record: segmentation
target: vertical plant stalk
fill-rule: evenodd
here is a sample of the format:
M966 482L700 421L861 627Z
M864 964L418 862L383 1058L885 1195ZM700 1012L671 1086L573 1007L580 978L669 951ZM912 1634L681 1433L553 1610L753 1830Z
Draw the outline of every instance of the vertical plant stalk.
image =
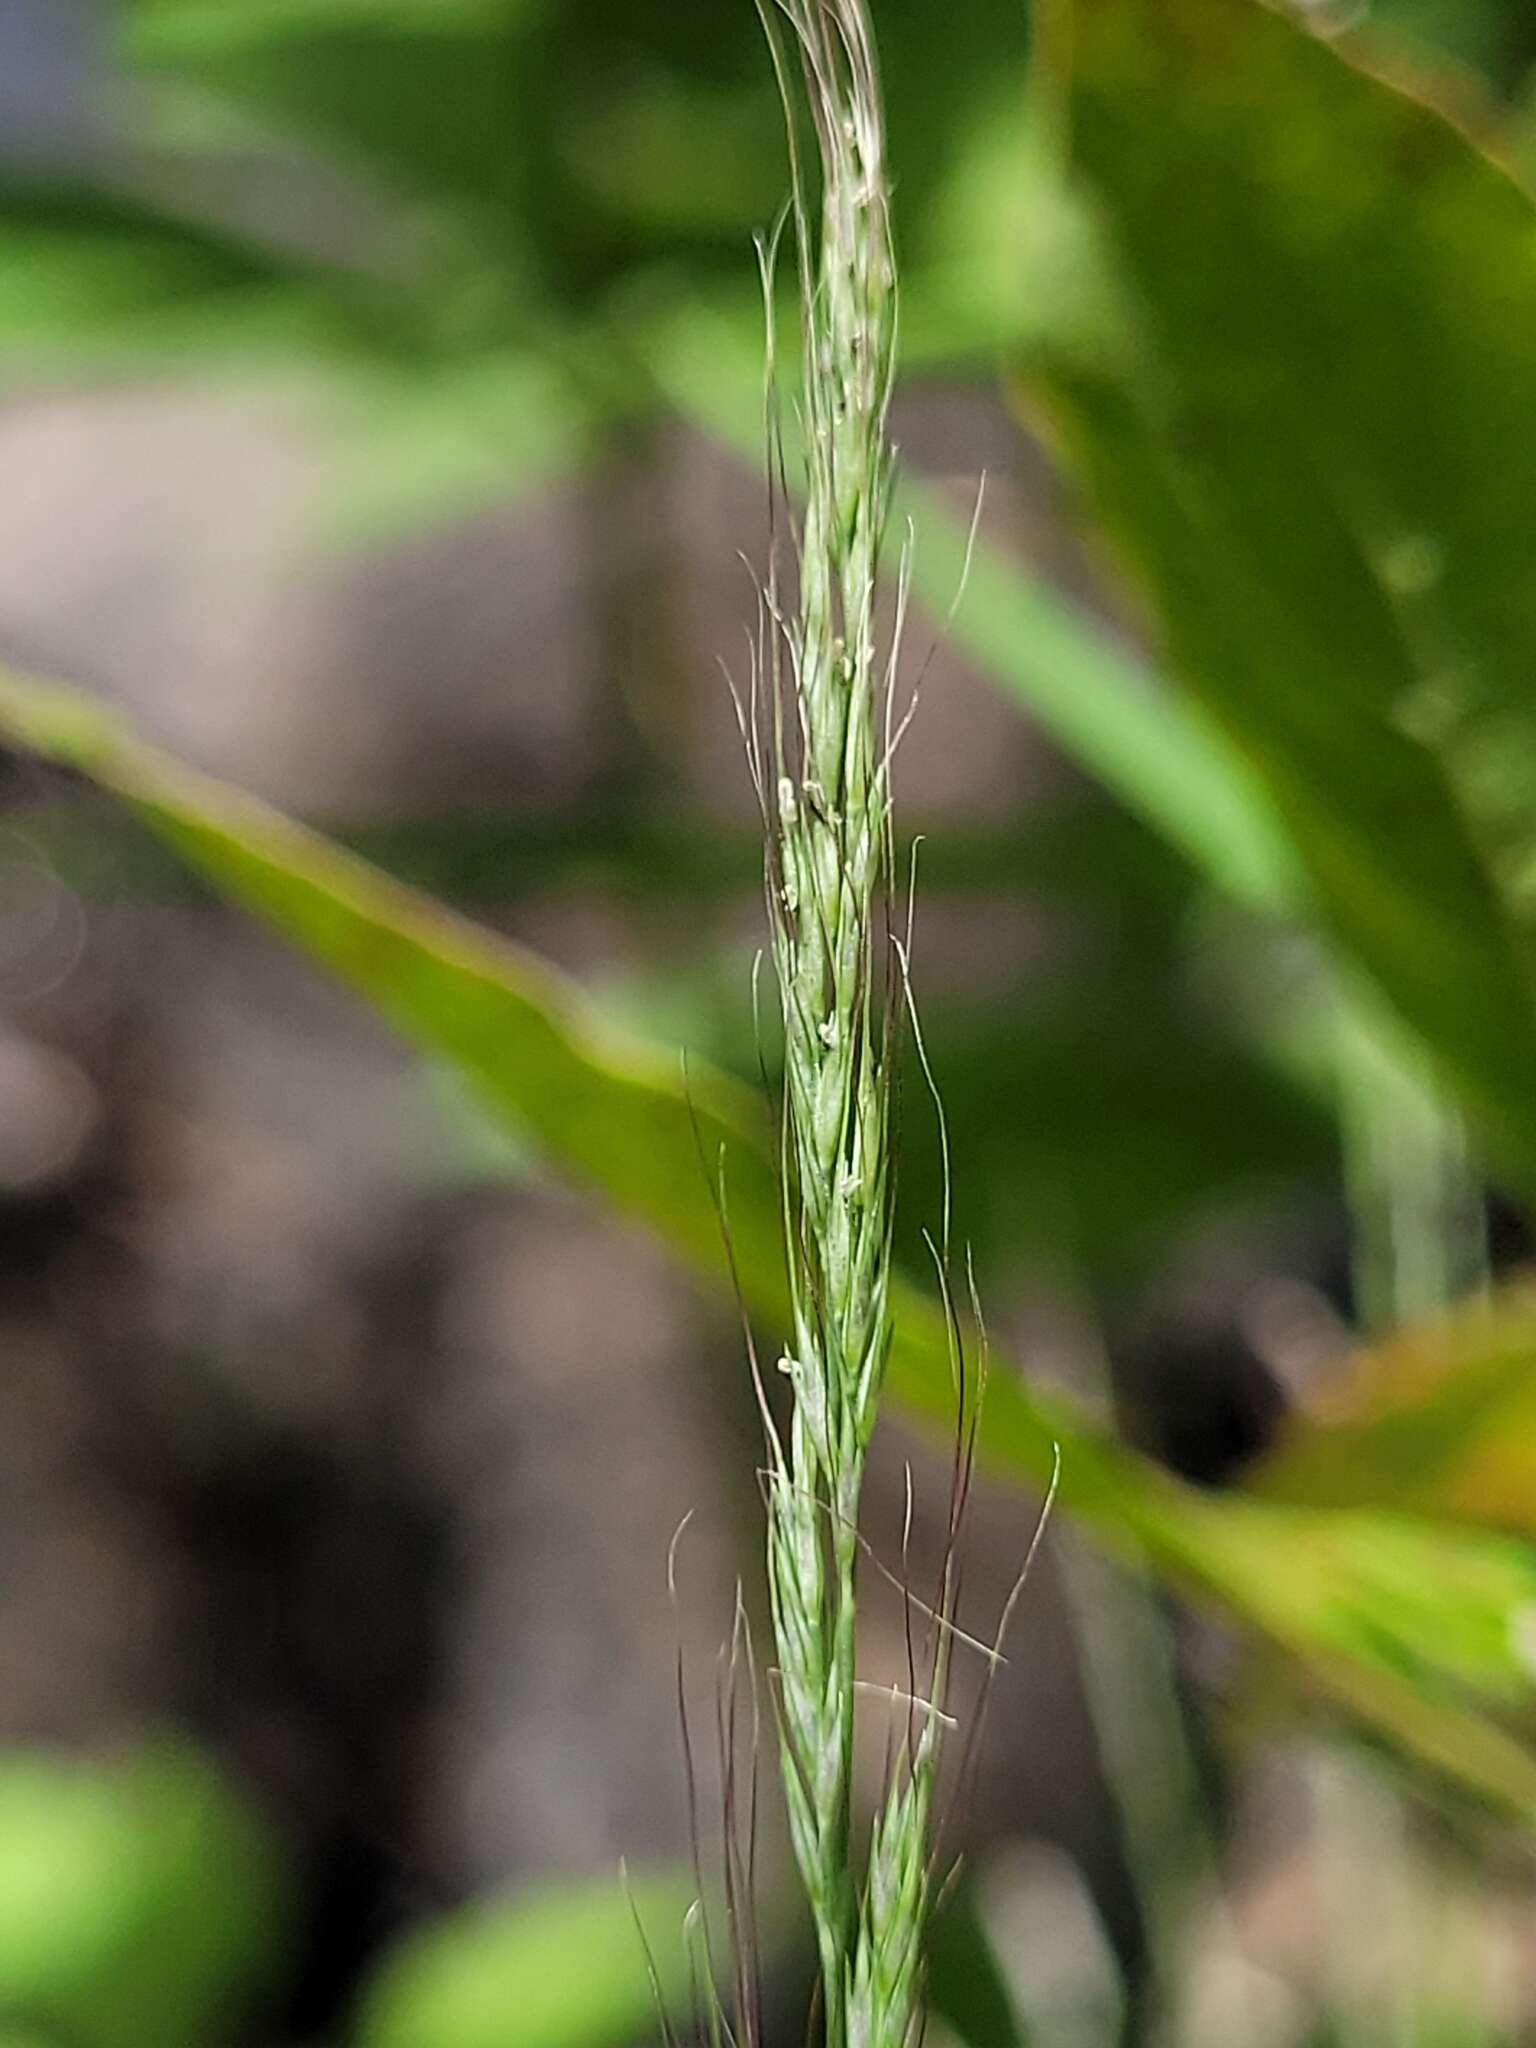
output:
M782 605L775 575L766 593L757 678L767 691L767 738L758 743L760 691L749 726L768 839L768 890L786 1049L781 1162L793 1328L779 1367L792 1384L792 1409L783 1434L768 1416L768 1569L777 1654L780 1743L793 1846L816 1927L827 2048L901 2048L915 2030L921 1932L928 1899L927 1823L936 1753L942 1646L932 1655L927 1698L893 1705L906 1731L862 1875L857 1874L852 1819L857 1529L861 1483L888 1360L891 1251L891 1044L901 1000L900 944L889 930L891 697L902 610L882 640L875 592L893 479L887 421L895 363L896 289L879 80L863 0L761 0L789 122L793 182L791 219L801 287L805 507L797 539L799 592L793 611ZM798 142L802 86L820 159L819 203L813 204Z
M1433 1317L1489 1286L1489 1251L1481 1185L1472 1161L1465 1126L1421 1055L1364 991L1340 982L1332 992L1336 1013L1338 1083L1346 1183L1353 1229L1352 1265L1357 1320L1368 1335Z

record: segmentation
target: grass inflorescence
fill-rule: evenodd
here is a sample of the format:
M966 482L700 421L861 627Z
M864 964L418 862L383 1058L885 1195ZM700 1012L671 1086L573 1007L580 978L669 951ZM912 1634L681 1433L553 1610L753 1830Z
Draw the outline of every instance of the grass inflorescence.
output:
M803 509L796 536L798 596L789 603L771 571L747 730L767 830L772 949L784 1025L782 1179L792 1324L779 1366L792 1389L787 1423L776 1425L766 1401L769 1588L776 1648L778 1722L792 1843L817 1934L824 2038L829 2048L902 2048L917 2025L922 1930L930 1895L929 1832L945 1658L941 1623L920 1690L889 1704L900 1729L899 1749L862 1864L855 1852L852 1803L859 1500L890 1347L893 1042L904 1006L905 949L891 922L893 706L906 577L884 626L876 594L894 476L888 418L896 360L897 300L880 84L863 0L764 0L764 17L788 117L793 175L789 220L801 285L800 441L804 448ZM772 250L764 254L769 306L770 431L776 472L783 463L774 417ZM820 168L814 190L796 112L807 105Z

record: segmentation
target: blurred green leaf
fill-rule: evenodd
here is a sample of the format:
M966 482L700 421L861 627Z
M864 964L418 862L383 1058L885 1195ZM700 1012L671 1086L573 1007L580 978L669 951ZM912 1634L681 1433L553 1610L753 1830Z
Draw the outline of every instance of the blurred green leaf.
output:
M957 1221L983 1272L1013 1270L1032 1256L1073 1261L1080 1273L1113 1287L1158 1258L1181 1229L1233 1202L1282 1200L1331 1188L1338 1172L1335 1133L1325 1106L1243 1044L1227 1019L1213 1018L1204 991L1181 990L1175 961L1107 948L1102 960L1062 963L1046 988L1007 989L990 1003L946 997L924 1026L928 1049L942 1076ZM943 1164L933 1120L911 1117L904 1122L902 1184L908 1214L897 1217L905 1255L917 1270L924 1258L917 1225L940 1205ZM907 1100L921 1100L921 1074L911 1071ZM915 974L919 1000L926 984L920 961Z
M208 1764L187 1750L164 1747L105 1765L12 1753L0 1759L0 2024L26 2022L84 2048L202 2048L232 2032L273 1948L278 1906L277 1873L271 1846L252 1817Z
M239 246L213 227L176 219L154 204L76 184L0 178L0 353L8 372L40 380L90 367L157 367L170 355L215 354L233 345L248 353L280 341L289 348L313 349L329 318L284 258Z
M537 1891L508 1901L477 1904L427 1926L395 1948L365 1988L353 2037L358 2048L611 2048L618 2048L655 2033L656 2005L645 1958L649 1946L663 1999L674 2006L688 1991L682 1923L693 1894L682 1882L653 1877L626 1889L618 1872L605 1879Z
M519 119L528 28L543 13L542 0L445 0L437 7L402 0L320 0L320 4L231 5L219 0L156 0L125 11L123 55L142 74L173 77L269 119L299 138L331 149L341 161L382 174L400 194L476 206L493 238L505 238L526 179L525 122Z
M972 1885L963 1881L936 1912L928 1930L925 1955L929 2012L966 2048L1025 2048L1027 2037L989 1934L977 1907Z
M0 676L0 723L17 743L86 774L127 801L146 823L223 890L336 971L416 1044L456 1065L484 1102L557 1169L647 1225L717 1286L725 1277L718 1202L726 1220L736 1281L747 1305L773 1328L788 1324L768 1108L750 1089L632 1039L545 963L444 910L245 795L184 768L127 735L102 707L60 685ZM1526 1742L1536 1695L1527 1647L1536 1592L1536 1551L1482 1532L1359 1514L1340 1515L1194 1491L1003 1370L994 1372L982 1424L982 1454L999 1471L1044 1478L1060 1451L1062 1504L1196 1594L1222 1603L1292 1654L1323 1689L1414 1755L1504 1807L1536 1816L1536 1755ZM893 1287L892 1396L916 1415L952 1434L955 1402L946 1320L937 1303L906 1282Z
M521 339L478 345L457 332L463 320L508 334L518 323L475 302L498 289L458 251L423 242L420 278L325 266L316 253L285 245L275 216L265 237L253 221L185 221L151 192L180 180L216 187L238 179L239 170L198 156L178 166L173 154L140 167L143 197L0 180L0 363L35 387L85 374L162 374L170 368L253 370L286 378L315 404L337 453L334 483L318 494L320 538L354 546L490 503L502 505L579 466L615 397L579 375L557 345Z
M1277 11L1250 0L1083 0L1074 13L1070 77L1054 79L1071 153L1063 184L1042 179L1027 262L1036 286L1020 351L1021 386L1048 416L1104 524L1151 594L1176 672L1245 752L1283 816L1331 929L1444 1062L1498 1163L1527 1189L1536 1188L1536 900L1531 889L1536 833L1536 591L1524 543L1536 476L1536 208L1445 116L1366 73Z
M1536 1294L1528 1284L1510 1289L1491 1304L1479 1304L1399 1334L1340 1367L1337 1385L1303 1416L1293 1417L1287 1433L1259 1467L1254 1481L1266 1496L1317 1505L1391 1507L1486 1523L1536 1537Z
M456 36L527 10L527 0L119 0L138 31L194 46L250 46L299 31L359 26L398 32L407 30Z

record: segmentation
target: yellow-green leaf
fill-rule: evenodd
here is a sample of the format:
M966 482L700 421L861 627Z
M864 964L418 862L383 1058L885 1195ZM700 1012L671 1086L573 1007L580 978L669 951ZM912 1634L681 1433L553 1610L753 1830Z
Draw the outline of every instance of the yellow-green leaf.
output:
M1399 1334L1361 1354L1340 1374L1336 1389L1292 1425L1257 1473L1257 1484L1268 1497L1321 1506L1388 1507L1484 1523L1536 1538L1536 1291L1527 1285L1510 1289L1493 1303L1476 1305Z

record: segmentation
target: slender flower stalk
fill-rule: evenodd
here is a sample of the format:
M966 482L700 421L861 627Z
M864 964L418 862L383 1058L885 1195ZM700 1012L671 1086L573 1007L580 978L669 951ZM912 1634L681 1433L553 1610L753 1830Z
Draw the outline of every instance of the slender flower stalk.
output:
M791 219L801 282L805 509L797 538L799 594L792 609L769 582L762 656L770 731L755 759L768 829L768 886L785 1043L782 1163L792 1329L780 1367L793 1386L787 1427L768 1426L768 1566L777 1655L780 1744L793 1845L817 1932L826 2048L903 2048L916 2030L920 1940L928 1893L927 1825L940 1717L942 1630L923 1699L889 1703L905 1734L861 1874L852 1824L857 1528L861 1483L887 1364L892 1231L891 1042L902 999L903 951L889 928L891 700L901 617L882 635L875 592L893 479L887 420L895 362L896 294L879 78L863 0L761 0L789 119L793 175ZM821 162L816 204L796 138L802 87Z

